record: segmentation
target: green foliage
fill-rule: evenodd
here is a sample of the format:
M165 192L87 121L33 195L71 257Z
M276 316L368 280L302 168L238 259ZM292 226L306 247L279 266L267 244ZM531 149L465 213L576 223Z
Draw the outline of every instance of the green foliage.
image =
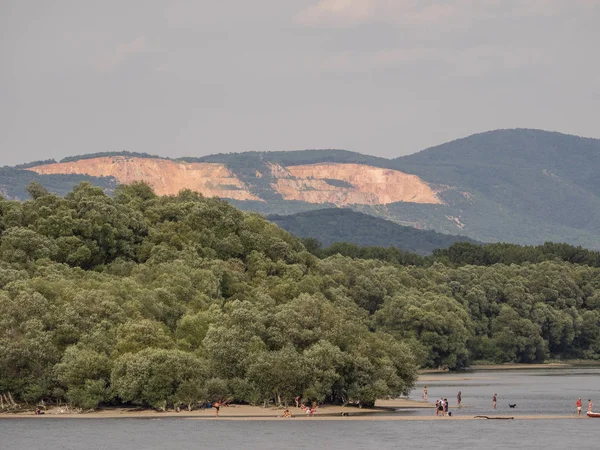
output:
M326 272L336 273L335 262L325 264L305 250L300 241L258 215L244 213L217 199L207 199L188 190L171 197L157 197L145 183L119 186L112 199L99 189L84 183L62 198L31 185L32 198L24 203L0 200L0 391L10 391L21 401L68 401L87 410L105 402L138 404L160 409L183 405L191 409L208 400L284 403L299 394L310 400L341 402L351 400L372 401L372 396L407 392L414 383L417 365L409 349L387 335L371 331L361 295L374 286L360 276L358 266L354 271L355 288L348 290ZM379 290L364 303L374 310L381 303L383 292ZM352 259L343 259L343 266L354 266Z
M436 249L433 254L436 260L457 265L477 265L512 264L535 263L556 260L579 264L583 264L595 267L600 267L600 252L587 250L580 246L576 247L566 244L559 244L548 242L539 246L522 246L504 243L480 245L465 242L453 244L448 249Z
M138 401L146 405L165 410L167 406L184 399L193 404L201 400L198 396L202 392L190 390L191 386L201 386L206 376L205 368L201 360L188 353L177 350L170 351L160 349L148 348L136 353L123 355L116 360L111 375L111 384L115 394L125 401Z
M145 405L159 409L184 406L191 410L206 401L289 404L297 394L307 401L372 404L378 397L408 393L414 385L418 366L461 368L476 360L535 362L551 357L600 359L600 268L594 267L595 254L567 246L550 244L535 248L458 244L426 258L395 249L365 248L343 243L323 250L316 241L301 241L256 214L243 213L222 201L184 190L176 196L158 197L143 182L118 188L113 198L85 182L63 198L32 185L32 199L22 203L0 199L0 392L11 392L19 401L66 401L87 409L104 403Z

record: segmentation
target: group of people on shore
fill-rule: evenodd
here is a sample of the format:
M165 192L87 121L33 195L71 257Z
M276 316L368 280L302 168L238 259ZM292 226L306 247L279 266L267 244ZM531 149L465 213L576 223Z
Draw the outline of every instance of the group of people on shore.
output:
M581 417L582 407L583 406L582 399L580 398L578 398L575 404L577 409L578 415L578 417ZM587 402L588 403L588 407L587 411L590 413L593 412L593 403L590 398Z
M435 404L436 416L452 416L452 412L449 411L449 403L447 398L439 398ZM462 399L462 392L458 390L457 397L457 407L461 407ZM428 394L427 386L424 386L422 399L427 402Z
M313 402L311 406L308 406L304 404L306 403L301 403L301 399L299 395L295 399L295 401L296 407L302 409L302 410L306 415L311 416L315 414L317 412L318 406L317 402Z
M305 403L301 402L301 397L297 396L295 399L296 408L300 409L308 416L312 416L318 411L318 406L317 402L313 402L311 406L307 406ZM291 418L293 416L290 410L286 408L284 412L282 417L287 418Z
M435 404L436 416L451 416L452 414L449 410L448 398L440 398ZM582 417L582 413L583 401L579 397L575 403L577 409L578 417ZM497 408L497 404L498 398L497 393L494 393L492 397L492 408L495 409ZM593 402L589 398L587 404L587 411L592 414L593 411ZM427 386L424 386L422 399L427 402L428 395L428 391ZM460 390L457 395L457 406L460 407L462 400L462 393ZM516 406L516 404L510 404L509 406L512 408Z
M451 416L452 414L449 410L448 398L439 398L441 399L437 400L435 405L436 409L436 416Z

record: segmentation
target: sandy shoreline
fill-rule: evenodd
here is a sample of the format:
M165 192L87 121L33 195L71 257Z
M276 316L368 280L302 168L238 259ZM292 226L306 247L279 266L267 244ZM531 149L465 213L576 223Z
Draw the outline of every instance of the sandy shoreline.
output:
M464 371L450 372L452 371L441 369L421 369L417 372L420 374L419 378L424 375L447 374L459 374L468 373L474 371L489 371L512 370L534 370L570 368L584 367L583 365L564 362L566 363L542 363L536 364L516 363L494 364L487 364L473 365L469 367ZM590 364L590 367L595 367L598 365Z
M248 420L252 421L277 420L367 420L420 421L473 420L489 420L484 418L479 418L472 414L456 414L451 417L439 417L435 416L433 405L425 402L406 399L379 400L374 408L360 408L348 406L334 406L326 405L318 408L318 412L309 417L298 408L289 408L293 415L291 419L283 419L283 409L277 408L263 408L258 406L242 405L231 405L220 409L219 417L216 418L215 409L207 409L177 412L172 410L165 412L159 412L154 410L125 408L110 408L81 413L64 413L58 408L51 408L43 415L36 415L32 412L8 413L0 413L0 419L16 419L20 418L43 419L108 419L131 418L159 420L165 418L177 418L191 420ZM574 419L576 415L504 415L496 414L488 417L504 418L509 417L516 420ZM408 409L423 408L431 409L431 415L423 416L411 416L395 413L394 409Z
M274 420L315 421L427 421L502 420L506 419L513 420L558 420L577 419L577 415L500 415L483 417L472 415L454 415L450 417L438 417L433 414L426 416L408 416L393 414L388 415L376 410L371 412L362 410L347 411L348 416L343 416L339 413L335 413L329 409L325 413L325 408L313 416L309 416L294 408L292 418L282 418L282 410L270 410L257 412L251 411L243 411L221 410L219 418L215 416L214 411L171 412L161 413L153 411L130 412L98 411L90 413L74 414L48 414L37 416L32 413L24 414L0 414L0 420L21 419L43 420L64 419L137 419L156 420L177 418L186 420L249 421L270 421ZM579 419L586 419L585 415Z

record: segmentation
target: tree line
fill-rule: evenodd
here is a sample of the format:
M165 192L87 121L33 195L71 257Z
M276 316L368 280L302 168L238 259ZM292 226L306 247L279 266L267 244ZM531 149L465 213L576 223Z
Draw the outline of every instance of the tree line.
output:
M83 182L62 198L35 184L29 186L30 201L0 201L0 390L23 402L68 402L87 409L103 404L136 404L162 409L175 406L192 408L209 400L285 404L298 395L308 401L372 404L377 398L408 393L414 386L418 367L464 368L474 361L542 362L548 358L600 358L600 268L558 260L518 264L461 265L441 259L425 264L418 260L401 264L372 256L335 254L318 257L304 243L258 215L240 211L221 200L185 190L174 196L157 197L145 183L118 186L113 197Z
M553 261L587 265L596 268L600 267L600 252L569 244L548 242L538 246L503 243L482 244L467 242L456 242L445 248L434 249L432 255L426 256L392 246L385 247L377 246L361 246L353 243L343 242L336 242L324 248L318 238L300 238L306 249L316 256L322 259L338 254L363 259L375 259L404 266L413 265L428 267L436 262L453 267L458 267L466 265L487 266L498 264L511 265L511 264L540 263L546 261Z

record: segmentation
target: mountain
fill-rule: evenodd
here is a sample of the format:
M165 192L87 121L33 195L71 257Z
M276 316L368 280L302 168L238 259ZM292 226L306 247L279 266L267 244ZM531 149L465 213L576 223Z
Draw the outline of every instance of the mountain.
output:
M539 130L515 129L485 132L430 148L409 156L387 159L341 150L310 150L283 152L252 152L211 155L199 158L168 159L145 154L123 153L106 153L69 157L58 163L48 161L25 168L41 175L74 174L99 177L110 176L122 183L138 180L148 181L159 194L176 194L182 187L227 199L237 207L265 214L291 214L326 208L343 207L412 227L468 237L483 242L505 241L521 244L540 244L546 241L563 242L600 250L600 177L600 140L584 138Z
M522 243L538 243L542 239L600 248L600 179L597 175L600 170L600 140L583 138L552 132L525 129L489 131L461 139L394 160L394 168L419 175L425 181L452 187L441 194L447 214L458 214L459 220L466 225L465 234L486 241L498 239ZM415 221L425 216L431 221L431 215L427 210L416 214ZM433 229L445 230L441 226Z
M330 208L288 215L271 215L266 218L289 232L300 237L310 237L318 239L325 246L329 246L337 242L346 242L364 246L393 247L423 255L431 254L433 250L446 248L457 242L476 242L465 236L446 235L429 230L421 230L411 227L405 226L383 219L344 208Z
M97 186L102 187L105 192L111 193L118 184L116 178L103 176L95 177L82 174L59 174L41 175L31 171L18 168L8 167L0 167L0 195L7 199L18 199L22 200L28 198L27 187L31 182L38 182L50 191L60 195L64 195L71 191L74 186L84 181L89 182Z

